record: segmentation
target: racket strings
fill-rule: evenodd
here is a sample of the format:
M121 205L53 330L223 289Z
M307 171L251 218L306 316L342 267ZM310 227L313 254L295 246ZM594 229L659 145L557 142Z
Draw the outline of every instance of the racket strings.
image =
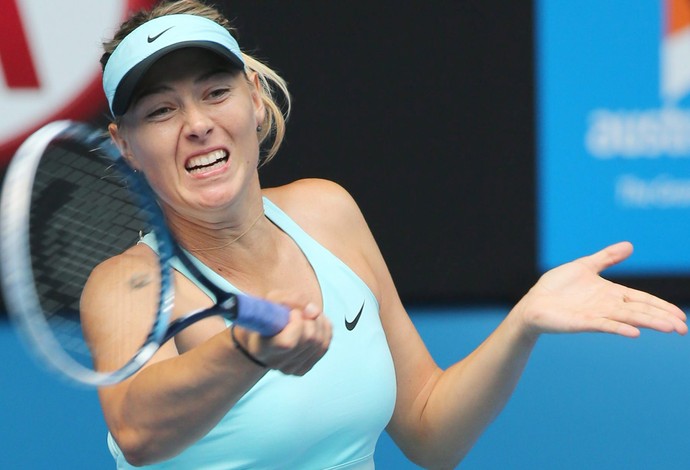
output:
M30 248L36 289L48 324L58 342L76 360L92 368L91 351L83 336L79 315L79 306L82 290L93 268L104 260L122 252L136 243L142 230L146 230L148 218L131 199L127 190L124 177L118 174L109 161L92 153L88 158L84 158L90 150L55 144L47 149L35 176L29 221Z

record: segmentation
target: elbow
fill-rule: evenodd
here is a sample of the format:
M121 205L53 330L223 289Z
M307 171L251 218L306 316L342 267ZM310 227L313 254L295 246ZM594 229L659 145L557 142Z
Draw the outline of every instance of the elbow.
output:
M147 450L147 445L142 445L142 441L135 436L133 432L120 432L117 436L113 435L124 458L129 464L136 467L140 467L152 463L152 459Z
M147 438L135 430L131 429L122 429L116 432L111 431L113 437L117 444L122 455L127 463L135 467L140 467L158 462L167 457L162 455L160 450L153 440Z
M438 438L438 436L418 436L414 441L414 445L399 445L404 454L410 461L423 468L433 470L455 469L459 466L471 449L471 444L456 442L455 445L449 445L448 442Z
M142 467L151 464L156 463L151 460L143 453L137 450L131 452L123 450L123 455L128 464L134 467Z
M429 453L422 455L406 455L408 459L417 465L423 468L433 470L452 470L458 467L464 457L464 453L462 456L453 455L453 456Z

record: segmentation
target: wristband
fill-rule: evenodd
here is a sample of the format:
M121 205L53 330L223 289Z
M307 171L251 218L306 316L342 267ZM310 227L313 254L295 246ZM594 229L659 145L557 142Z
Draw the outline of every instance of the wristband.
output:
M248 359L255 364L263 368L269 368L266 364L256 358L246 349L241 345L235 335L235 323L230 328L230 332L231 338L237 350L238 350Z

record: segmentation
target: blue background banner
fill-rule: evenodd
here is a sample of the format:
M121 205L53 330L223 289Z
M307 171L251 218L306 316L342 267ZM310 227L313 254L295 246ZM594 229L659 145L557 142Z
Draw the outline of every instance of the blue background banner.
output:
M624 0L565 2L537 0L535 14L536 35L538 210L538 268L545 270L613 242L629 239L636 247L636 252L630 260L612 269L613 273L628 275L682 275L690 272L690 250L686 249L690 226L690 112L688 106L690 79L690 55L690 28L683 11L671 10L672 1ZM670 31L671 21L677 26Z

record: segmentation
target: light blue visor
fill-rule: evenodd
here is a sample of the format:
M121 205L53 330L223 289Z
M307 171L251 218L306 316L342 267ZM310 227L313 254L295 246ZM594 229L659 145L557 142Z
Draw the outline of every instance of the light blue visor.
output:
M238 43L226 29L212 20L195 15L179 14L164 16L148 21L128 34L116 48L109 58L103 73L103 87L113 116L121 116L127 111L137 85L143 76L158 59L175 50L190 47L204 48L215 52L228 59L231 64L243 70L245 66Z

